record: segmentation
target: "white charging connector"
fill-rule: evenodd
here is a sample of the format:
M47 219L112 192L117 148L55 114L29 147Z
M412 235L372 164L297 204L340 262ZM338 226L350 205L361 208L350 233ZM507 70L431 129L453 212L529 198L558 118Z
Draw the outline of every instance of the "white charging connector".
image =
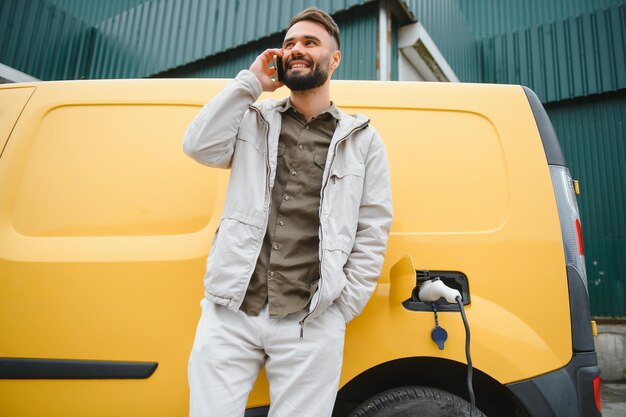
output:
M446 285L439 278L435 278L430 280L423 282L420 288L418 295L419 299L423 302L431 303L436 301L442 297L449 303L453 304L457 303L456 298L462 296L458 290L451 288Z

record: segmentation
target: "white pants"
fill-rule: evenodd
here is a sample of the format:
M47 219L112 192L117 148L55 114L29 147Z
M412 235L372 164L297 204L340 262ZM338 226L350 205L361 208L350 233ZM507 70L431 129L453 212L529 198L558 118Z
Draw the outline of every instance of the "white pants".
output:
M281 319L269 319L267 305L258 316L249 316L240 311L234 312L205 299L201 301L202 311L189 361L190 417L240 417L244 415L247 399L260 370L264 365L270 387L270 406L269 417L330 417L337 392L342 361L345 330L345 322L339 310L333 305L312 321L305 324L301 340L299 321L305 316L306 311L295 313Z

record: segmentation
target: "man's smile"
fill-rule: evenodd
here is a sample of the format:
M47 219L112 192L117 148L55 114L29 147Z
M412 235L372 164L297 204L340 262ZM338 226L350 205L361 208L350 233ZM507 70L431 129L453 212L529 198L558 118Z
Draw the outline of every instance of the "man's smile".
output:
M289 62L287 68L289 70L294 69L298 69L309 68L312 66L311 65L308 61L300 59L296 59Z

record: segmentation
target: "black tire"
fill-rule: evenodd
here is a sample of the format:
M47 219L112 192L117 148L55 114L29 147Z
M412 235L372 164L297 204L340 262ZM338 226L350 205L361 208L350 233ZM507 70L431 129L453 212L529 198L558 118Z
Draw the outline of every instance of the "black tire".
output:
M462 398L442 390L418 386L396 388L379 394L369 399L350 414L350 417L458 417L469 416L470 404ZM480 410L474 409L472 417L486 417Z

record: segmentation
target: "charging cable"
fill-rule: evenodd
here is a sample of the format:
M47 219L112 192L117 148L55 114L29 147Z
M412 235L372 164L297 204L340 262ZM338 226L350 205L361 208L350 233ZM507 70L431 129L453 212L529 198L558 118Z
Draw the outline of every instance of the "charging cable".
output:
M433 303L434 310L436 315L436 309L434 305L440 298L444 298L448 303L452 304L456 303L459 307L463 322L466 334L465 349L468 369L467 372L467 385L470 402L470 417L472 417L475 406L475 399L472 380L473 374L473 368L470 351L470 330L467 318L465 313L461 293L457 290L449 287L443 283L440 278L433 278L422 283L418 296L422 302ZM440 349L443 349L443 341L437 342ZM437 321L436 322L436 327L439 327ZM445 337L448 337L446 332Z
M464 325L466 334L465 350L467 362L468 369L467 370L467 385L470 402L470 417L472 417L473 411L475 407L475 399L472 380L473 376L473 368L470 351L470 331L468 321L464 310L464 306L460 295L456 297L456 301L459 306L460 311Z

